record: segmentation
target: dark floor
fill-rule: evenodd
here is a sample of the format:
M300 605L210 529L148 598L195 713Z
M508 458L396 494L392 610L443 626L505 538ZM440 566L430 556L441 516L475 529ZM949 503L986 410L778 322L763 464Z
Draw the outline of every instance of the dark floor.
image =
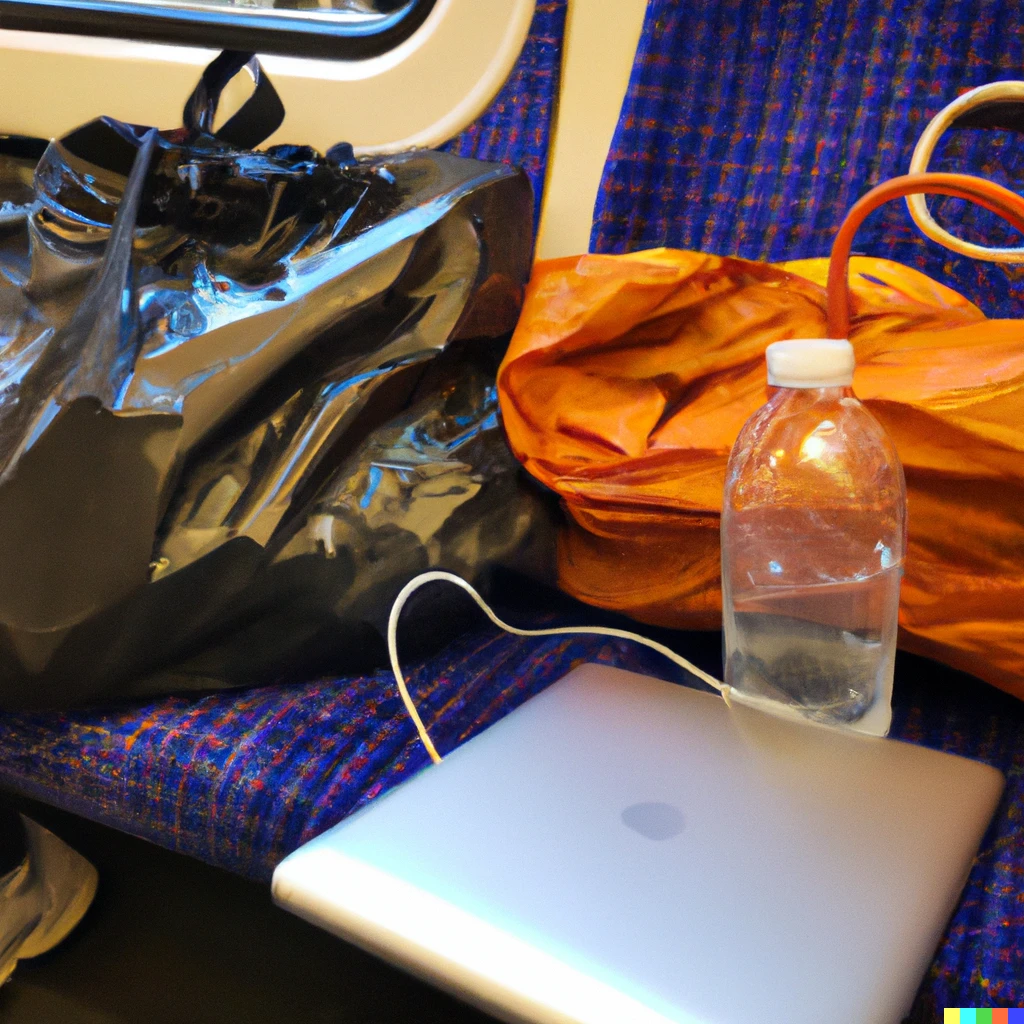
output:
M35 808L35 816L88 856L101 872L100 888L93 906L79 927L63 944L41 958L20 962L9 984L0 989L0 1020L5 1024L216 1024L287 1022L293 1024L488 1024L492 1020L271 905L269 886L257 885L118 832L43 808Z

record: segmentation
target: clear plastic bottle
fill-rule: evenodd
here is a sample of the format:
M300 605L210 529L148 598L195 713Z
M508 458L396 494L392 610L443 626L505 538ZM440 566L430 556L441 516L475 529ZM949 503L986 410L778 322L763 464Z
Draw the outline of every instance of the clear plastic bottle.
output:
M769 400L743 427L728 464L722 522L722 572L727 684L755 702L765 697L822 722L852 724L862 731L884 735L889 728L900 582L906 542L906 492L902 468L888 434L852 393L854 354L848 341L828 340L778 342L767 349Z

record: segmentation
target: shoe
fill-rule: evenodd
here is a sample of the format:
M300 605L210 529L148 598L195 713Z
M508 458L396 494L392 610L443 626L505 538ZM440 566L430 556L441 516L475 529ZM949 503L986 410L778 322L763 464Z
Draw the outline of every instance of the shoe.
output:
M98 875L93 865L51 833L33 821L22 816L29 854L19 867L0 878L0 986L9 978L18 961L45 953L62 941L79 922L92 902L97 887Z

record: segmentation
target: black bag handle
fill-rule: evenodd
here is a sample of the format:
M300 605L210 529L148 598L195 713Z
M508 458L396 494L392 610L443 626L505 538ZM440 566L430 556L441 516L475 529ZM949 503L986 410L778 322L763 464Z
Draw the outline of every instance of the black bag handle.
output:
M183 126L191 132L208 134L239 148L252 149L275 132L284 121L285 110L281 99L253 53L226 49L206 67L198 84L186 103L183 114ZM213 124L223 90L232 79L244 69L248 69L254 81L254 91L242 106L218 131L214 132Z

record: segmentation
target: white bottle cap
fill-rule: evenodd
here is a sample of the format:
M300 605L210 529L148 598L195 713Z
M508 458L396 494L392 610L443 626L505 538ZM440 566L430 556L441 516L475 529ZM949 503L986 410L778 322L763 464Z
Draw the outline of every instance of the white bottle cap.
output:
M828 387L846 387L852 385L855 366L854 350L849 341L837 339L807 339L776 342L768 346L766 353L769 385L789 388L806 389Z

